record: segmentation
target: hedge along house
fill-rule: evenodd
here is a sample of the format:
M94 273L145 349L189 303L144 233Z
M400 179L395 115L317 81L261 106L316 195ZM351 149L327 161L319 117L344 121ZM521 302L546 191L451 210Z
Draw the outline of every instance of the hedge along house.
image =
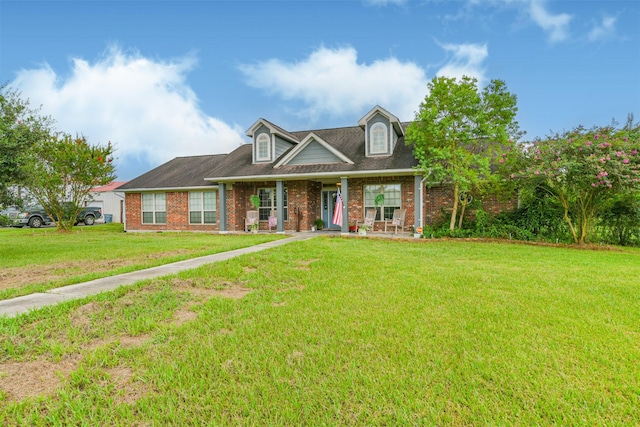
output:
M249 200L252 195L259 196L260 230L270 229L282 233L289 231L310 231L318 219L322 220L326 229L349 233L349 226L363 221L367 208L377 209L374 231L385 230L385 220L391 218L395 209L406 209L405 226L409 229L433 222L441 217L442 209L452 206L453 191L447 186L425 188L421 174L414 169L418 163L404 139L404 132L408 123L401 123L397 117L377 105L358 121L358 126L320 130L289 132L264 119L259 119L245 132L251 141L228 154L185 157L176 158L128 182L118 189L126 194L126 231L197 231L244 232L247 211L255 209ZM344 201L342 226L332 223L338 189ZM270 216L276 218L275 224L269 221Z

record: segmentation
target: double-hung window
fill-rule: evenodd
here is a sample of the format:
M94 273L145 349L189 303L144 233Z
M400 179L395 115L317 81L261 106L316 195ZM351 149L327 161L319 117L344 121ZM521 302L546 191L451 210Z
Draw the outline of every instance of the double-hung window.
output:
M204 192L189 192L189 220L190 224L216 224L216 192L212 191Z
M367 208L377 208L376 219L378 221L392 218L395 209L401 209L401 184L380 184L378 185L364 185L365 202L364 204L365 212ZM378 203L376 207L376 198L378 198Z
M271 212L276 210L277 204L277 197L275 188L261 188L257 191L260 198L259 216L259 220L263 221L267 221L271 215ZM284 221L288 220L288 192L287 188L284 188Z
M142 224L166 224L166 193L142 193Z

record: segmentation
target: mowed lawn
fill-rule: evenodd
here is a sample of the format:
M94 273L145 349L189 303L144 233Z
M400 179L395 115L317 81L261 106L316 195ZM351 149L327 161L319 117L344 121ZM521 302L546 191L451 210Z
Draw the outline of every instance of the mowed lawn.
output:
M78 301L72 301L13 319L0 320L0 425L428 425L637 425L640 420L640 250L587 250L503 243L426 240L417 241L319 237L240 257Z
M278 239L285 236L270 234L253 234L224 235L201 233L125 233L122 224L111 223L75 227L71 233L59 233L56 228L28 229L0 228L0 300L37 292L107 276L141 269L200 256L232 250Z

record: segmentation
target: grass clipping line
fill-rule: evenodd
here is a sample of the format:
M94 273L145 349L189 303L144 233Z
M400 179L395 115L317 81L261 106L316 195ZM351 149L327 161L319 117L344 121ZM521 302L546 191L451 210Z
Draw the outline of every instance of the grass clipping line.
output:
M41 355L32 360L16 361L7 361L0 363L0 401L19 401L40 396L53 394L70 375L79 368L89 353L105 347L131 348L147 345L153 341L150 334L133 335L121 335L105 338L93 339L80 345L75 352L64 356L58 361L52 361ZM201 288L194 279L173 278L170 283L174 291L189 293L188 301L177 308L169 322L165 322L165 326L177 327L195 319L197 315L192 309L193 305L215 296L239 300L252 291L241 284L223 283L215 288ZM124 366L105 368L105 377L110 379L116 393L123 403L133 403L147 392L143 384L135 381L133 368ZM88 332L99 325L92 324L91 314L104 310L104 306L111 305L109 301L104 303L90 302L74 309L69 315L71 326ZM66 331L59 330L55 341L67 341ZM125 296L118 299L118 304L127 306L133 303Z

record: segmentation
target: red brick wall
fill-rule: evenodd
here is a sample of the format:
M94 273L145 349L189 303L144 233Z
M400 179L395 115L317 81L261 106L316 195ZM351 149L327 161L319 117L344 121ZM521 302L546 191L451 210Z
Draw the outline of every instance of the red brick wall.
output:
M437 186L424 189L424 196L425 212L425 225L432 225L440 223L444 217L448 221L450 217L453 204L453 188L449 186ZM500 201L494 196L490 196L481 200L482 208L490 214L495 215L505 211L514 209L517 205L517 199L513 199L508 201ZM474 211L471 211L464 215L468 218L473 218Z
M414 223L414 211L415 207L414 188L414 176L402 176L398 177L378 177L349 179L349 225L355 225L356 221L362 222L365 216L364 207L364 185L387 184L401 184L401 208L406 209L405 226L412 226ZM380 231L384 230L384 221L376 221L374 225L374 231Z
M142 212L141 211L141 193L125 193L125 206L126 230L140 230Z
M142 224L141 193L126 193L126 228L131 231L179 231L183 230L200 231L219 231L219 224L189 224L188 192L167 192L167 224ZM295 231L298 219L294 208L298 208L301 215L300 224L300 231L310 231L315 222L321 215L321 198L322 184L314 181L291 181L285 183L289 195L288 204L289 217L284 226L285 231ZM402 194L401 204L406 211L405 226L414 225L414 176L402 177L376 177L349 179L349 213L348 224L352 225L364 219L364 185L387 183L400 183ZM257 188L275 188L275 181L263 181L265 182L237 183L227 187L227 230L231 232L244 232L244 222L246 211L254 209L250 203L250 196L257 193ZM423 187L424 213L424 224L433 225L441 221L446 211L450 211L453 204L453 191L451 187L441 186L427 188ZM492 197L482 201L483 208L489 213L496 214L504 210L513 209L517 201L501 202ZM377 221L374 226L375 231L384 230L384 221ZM267 221L261 221L260 230L266 230L268 226ZM474 212L469 212L471 218Z
M189 215L188 192L166 192L166 224L142 224L141 198L141 193L126 193L125 197L126 215L126 230L132 231L219 231L219 224L189 224Z

